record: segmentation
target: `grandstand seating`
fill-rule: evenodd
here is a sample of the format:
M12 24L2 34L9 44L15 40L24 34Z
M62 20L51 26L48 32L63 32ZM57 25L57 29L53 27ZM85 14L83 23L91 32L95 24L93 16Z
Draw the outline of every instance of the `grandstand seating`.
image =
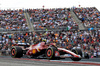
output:
M51 29L56 30L59 29L57 30L62 29L66 29L64 30L69 29L67 30L72 29L78 29L78 24L76 24L76 23L72 17L69 10L67 8L63 9L60 8L56 9L31 9L28 11L30 15L30 19L33 24L34 29L36 30L40 29L38 30L44 30L46 29L53 30Z
M23 11L24 10L0 10L0 28L1 30L10 31L8 30L13 31L15 31L18 30L16 31L20 30L20 31L24 30L28 30L28 28L25 17Z
M83 23L85 27L90 28L91 27L100 28L100 12L94 7L89 7L85 8L74 8L73 10L74 12L77 16Z
M0 47L1 51L3 49L7 50L8 47L9 49L12 44L20 43L24 43L23 42L31 44L35 44L39 42L45 41L47 43L52 42L56 44L58 48L59 47L62 47L70 50L74 47L82 47L84 51L90 53L90 55L93 55L94 51L99 52L100 52L100 29L90 31L85 29L85 30L82 31L78 30L78 26L80 25L75 22L69 9L65 8L58 8L56 9L28 9L24 12L23 10L0 10L0 28L1 30L5 30L6 32L7 33L3 33L3 31L0 34ZM74 12L77 16L83 23L85 27L94 27L99 28L100 19L99 18L100 14L98 10L96 8L92 7L90 8L77 8L73 9ZM27 31L30 24L32 24L34 28L34 30L32 29L33 32L31 32ZM30 21L28 20L29 16L26 15L29 13L30 15ZM10 32L9 34L8 31L14 31L12 30L16 31L14 33ZM27 24L26 20L27 21L30 22L28 26ZM25 15L27 16L27 20L25 19ZM36 31L38 30L42 30L40 32ZM27 14L23 15L25 14L23 13L27 13ZM74 29L76 30L71 30ZM55 31L58 30L60 31ZM52 31L49 31L50 30ZM2 48L3 47L5 48Z

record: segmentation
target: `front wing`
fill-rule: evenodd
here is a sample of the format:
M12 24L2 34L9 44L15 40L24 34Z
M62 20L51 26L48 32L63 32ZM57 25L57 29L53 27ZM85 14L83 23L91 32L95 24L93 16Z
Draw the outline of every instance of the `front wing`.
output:
M66 53L67 54L61 55L59 55L61 59L62 58L73 58L71 57L79 58L83 58L79 55L78 55L71 51L63 48L58 48L58 51L62 51ZM56 57L56 52L55 55Z

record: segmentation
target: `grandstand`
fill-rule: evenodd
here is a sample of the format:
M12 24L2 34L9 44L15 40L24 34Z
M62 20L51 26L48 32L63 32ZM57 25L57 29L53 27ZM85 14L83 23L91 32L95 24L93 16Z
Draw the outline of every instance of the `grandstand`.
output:
M73 11L75 13L79 20L81 20L84 26L84 27L89 28L93 27L91 28L97 28L95 29L100 28L100 12L96 9L98 8L92 7L88 7L90 8L74 8Z
M76 23L71 15L70 10L69 8L59 8L55 9L33 9L28 11L30 15L30 20L33 25L34 30L77 30L78 28L78 24Z
M0 31L24 31L29 29L25 18L23 10L19 9L21 10L0 10Z
M62 47L70 50L71 49L76 46L79 47L83 48L84 51L89 53L92 56L94 53L95 52L99 53L100 52L100 28L99 26L100 16L99 12L100 13L95 7L92 7L88 8L76 8L72 9L68 8L64 8L46 9L29 9L21 10L23 9L15 10L0 10L0 45L2 49L3 50L7 50L13 44L25 42L26 43L35 44L39 42L44 41L47 43L53 42L54 43L59 47Z

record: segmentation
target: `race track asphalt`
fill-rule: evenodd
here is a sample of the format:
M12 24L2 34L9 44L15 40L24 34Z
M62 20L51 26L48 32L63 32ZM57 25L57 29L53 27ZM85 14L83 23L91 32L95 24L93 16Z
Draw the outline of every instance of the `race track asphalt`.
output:
M75 62L73 61L69 58L58 60L54 60L40 59L36 59L22 58L12 58L9 56L0 56L0 66L100 66L100 58L84 59L80 60L82 61Z

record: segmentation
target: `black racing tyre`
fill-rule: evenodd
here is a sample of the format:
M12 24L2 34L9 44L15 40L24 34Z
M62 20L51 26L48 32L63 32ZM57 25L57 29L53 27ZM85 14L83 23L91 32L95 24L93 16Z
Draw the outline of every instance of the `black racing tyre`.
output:
M55 51L57 51L57 49L56 48L51 46L52 47L48 47L46 51L46 58L49 59L55 59Z
M81 56L82 58L82 50L80 49L72 49L72 53L73 52Z
M89 54L88 53L84 53L84 58L89 59Z
M23 56L23 51L21 47L13 46L11 49L11 57L14 58L19 58Z
M82 57L82 53L81 49L72 49L72 53L73 52L76 54L81 56ZM77 58L73 57L74 58L70 58L74 61L80 61L81 59L82 58Z

